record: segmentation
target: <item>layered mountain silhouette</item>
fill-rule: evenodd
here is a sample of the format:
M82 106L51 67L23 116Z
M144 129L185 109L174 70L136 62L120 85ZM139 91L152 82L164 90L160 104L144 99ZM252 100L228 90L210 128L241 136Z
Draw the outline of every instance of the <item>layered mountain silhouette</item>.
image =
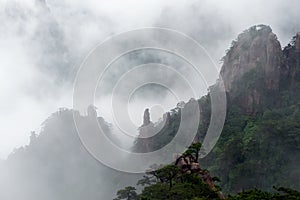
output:
M80 200L85 199L110 199L116 189L120 188L129 182L135 183L136 175L128 176L120 172L116 171L105 166L94 158L85 148L81 142L77 132L73 117L74 114L79 115L76 111L65 109L61 109L57 112L52 114L43 124L42 131L37 135L33 132L30 138L30 144L15 150L7 159L5 162L1 163L0 194L0 199L6 200L23 199L58 199L56 200L76 199ZM81 122L86 125L85 131L88 134L99 130L92 122L94 112L89 109L89 116L81 116ZM105 122L103 118L97 117L98 121L101 127L109 137L113 138L110 132L110 125Z
M282 48L271 28L264 25L257 25L246 30L237 37L223 59L223 64L220 74L224 82L227 98L227 116L223 132L217 144L211 153L201 160L201 165L209 169L213 175L219 176L223 187L225 191L235 192L254 187L269 189L274 185L280 185L300 189L300 169L300 122L300 34L298 33L286 47ZM97 161L84 147L79 138L73 118L74 114L80 115L77 111L66 109L61 109L49 117L43 124L43 130L38 134L32 133L29 145L17 149L4 161L0 163L0 199L6 200L35 199L54 200L111 199L114 195L116 190L130 184L135 184L139 175L126 174L112 170ZM150 113L145 111L144 124L140 130L142 135L150 131L159 130L158 134L149 138L141 138L136 140L131 150L138 152L146 152L159 149L173 139L179 127L181 112L189 112L192 104L198 104L201 111L201 119L196 140L201 142L205 136L210 120L210 93L198 100L192 99L186 103L179 103L177 107L163 116L162 122L154 123L150 121ZM86 125L86 131L98 131L89 122L91 115L97 115L92 110L88 116L81 116L82 123ZM103 118L98 117L99 124L109 137L114 138L111 132L111 126ZM210 88L217 87L218 83Z

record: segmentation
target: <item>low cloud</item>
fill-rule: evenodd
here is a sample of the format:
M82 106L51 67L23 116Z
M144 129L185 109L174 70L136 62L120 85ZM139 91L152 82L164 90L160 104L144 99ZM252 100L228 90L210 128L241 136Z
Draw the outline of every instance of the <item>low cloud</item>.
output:
M136 0L122 1L115 0L111 1L47 0L1 0L0 5L0 53L1 57L0 72L0 117L1 123L0 134L0 157L5 158L14 147L26 144L31 130L37 130L50 113L54 112L60 107L71 107L72 86L78 67L90 50L97 44L113 34L138 28L155 26L171 28L186 33L195 39L206 48L219 68L221 65L219 61L234 38L245 29L255 24L266 24L271 26L284 46L296 32L300 30L298 4L297 0L253 1L244 1L234 0L225 2L220 0L188 1L161 1L157 0L148 2Z

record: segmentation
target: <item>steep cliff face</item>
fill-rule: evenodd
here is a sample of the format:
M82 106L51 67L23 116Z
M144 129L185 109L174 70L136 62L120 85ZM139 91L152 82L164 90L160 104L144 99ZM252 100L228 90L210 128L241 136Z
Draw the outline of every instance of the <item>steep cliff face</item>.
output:
M300 52L300 32L298 32L296 36L295 47L297 52Z
M244 113L253 115L266 109L278 107L284 104L288 105L297 101L300 99L300 95L295 95L300 89L299 81L300 79L300 33L296 34L288 45L282 49L280 43L270 27L263 25L257 25L246 30L237 37L223 59L224 62L220 74L224 82L225 88L228 95L229 102L242 108Z
M281 75L281 79L280 80L282 89L288 89L295 92L299 91L300 87L299 83L300 77L300 32L298 32L293 38L291 42L283 49L283 53L284 57L281 67L281 72L280 70Z
M224 82L226 91L231 91L233 87L233 82L237 80L243 76L247 72L258 67L262 68L266 76L265 83L268 89L277 89L279 81L279 76L280 60L282 56L281 46L276 36L272 31L272 30L269 26L261 25L257 25L259 26L254 26L239 35L236 41L233 41L232 45L224 58L224 62L220 74Z

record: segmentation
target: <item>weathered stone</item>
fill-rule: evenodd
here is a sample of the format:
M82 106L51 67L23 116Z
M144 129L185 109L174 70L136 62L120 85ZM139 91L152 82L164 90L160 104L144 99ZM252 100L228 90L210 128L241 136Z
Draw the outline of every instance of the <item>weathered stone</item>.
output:
M225 87L226 91L230 91L232 88L232 83L236 80L242 77L244 74L252 69L259 67L262 67L266 75L266 84L267 88L272 89L278 88L279 78L280 60L282 53L280 44L272 30L269 26L260 25L258 26L254 26L240 34L237 39L229 50L224 58L224 62L220 74L224 82Z
M297 52L300 52L300 32L298 32L296 36L295 47Z
M150 124L151 123L150 118L150 113L148 108L146 109L145 109L144 113L143 122L143 126L146 126Z

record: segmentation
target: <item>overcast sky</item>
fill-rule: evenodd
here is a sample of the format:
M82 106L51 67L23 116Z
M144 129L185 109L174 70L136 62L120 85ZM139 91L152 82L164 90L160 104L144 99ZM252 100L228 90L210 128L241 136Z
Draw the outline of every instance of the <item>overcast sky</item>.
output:
M189 0L112 0L108 1L100 0L48 0L45 5L42 0L0 0L0 141L0 158L4 158L15 148L28 143L30 131L38 131L43 121L60 107L72 107L72 84L77 70L83 59L94 46L110 35L138 28L154 26L171 28L190 35L206 48L214 60L218 64L226 49L230 46L231 40L235 39L239 33L255 24L266 24L271 26L283 46L287 44L292 36L300 29L300 14L299 10L300 0L269 0L264 1L258 0L231 0L226 1L220 0L203 0L199 1Z

